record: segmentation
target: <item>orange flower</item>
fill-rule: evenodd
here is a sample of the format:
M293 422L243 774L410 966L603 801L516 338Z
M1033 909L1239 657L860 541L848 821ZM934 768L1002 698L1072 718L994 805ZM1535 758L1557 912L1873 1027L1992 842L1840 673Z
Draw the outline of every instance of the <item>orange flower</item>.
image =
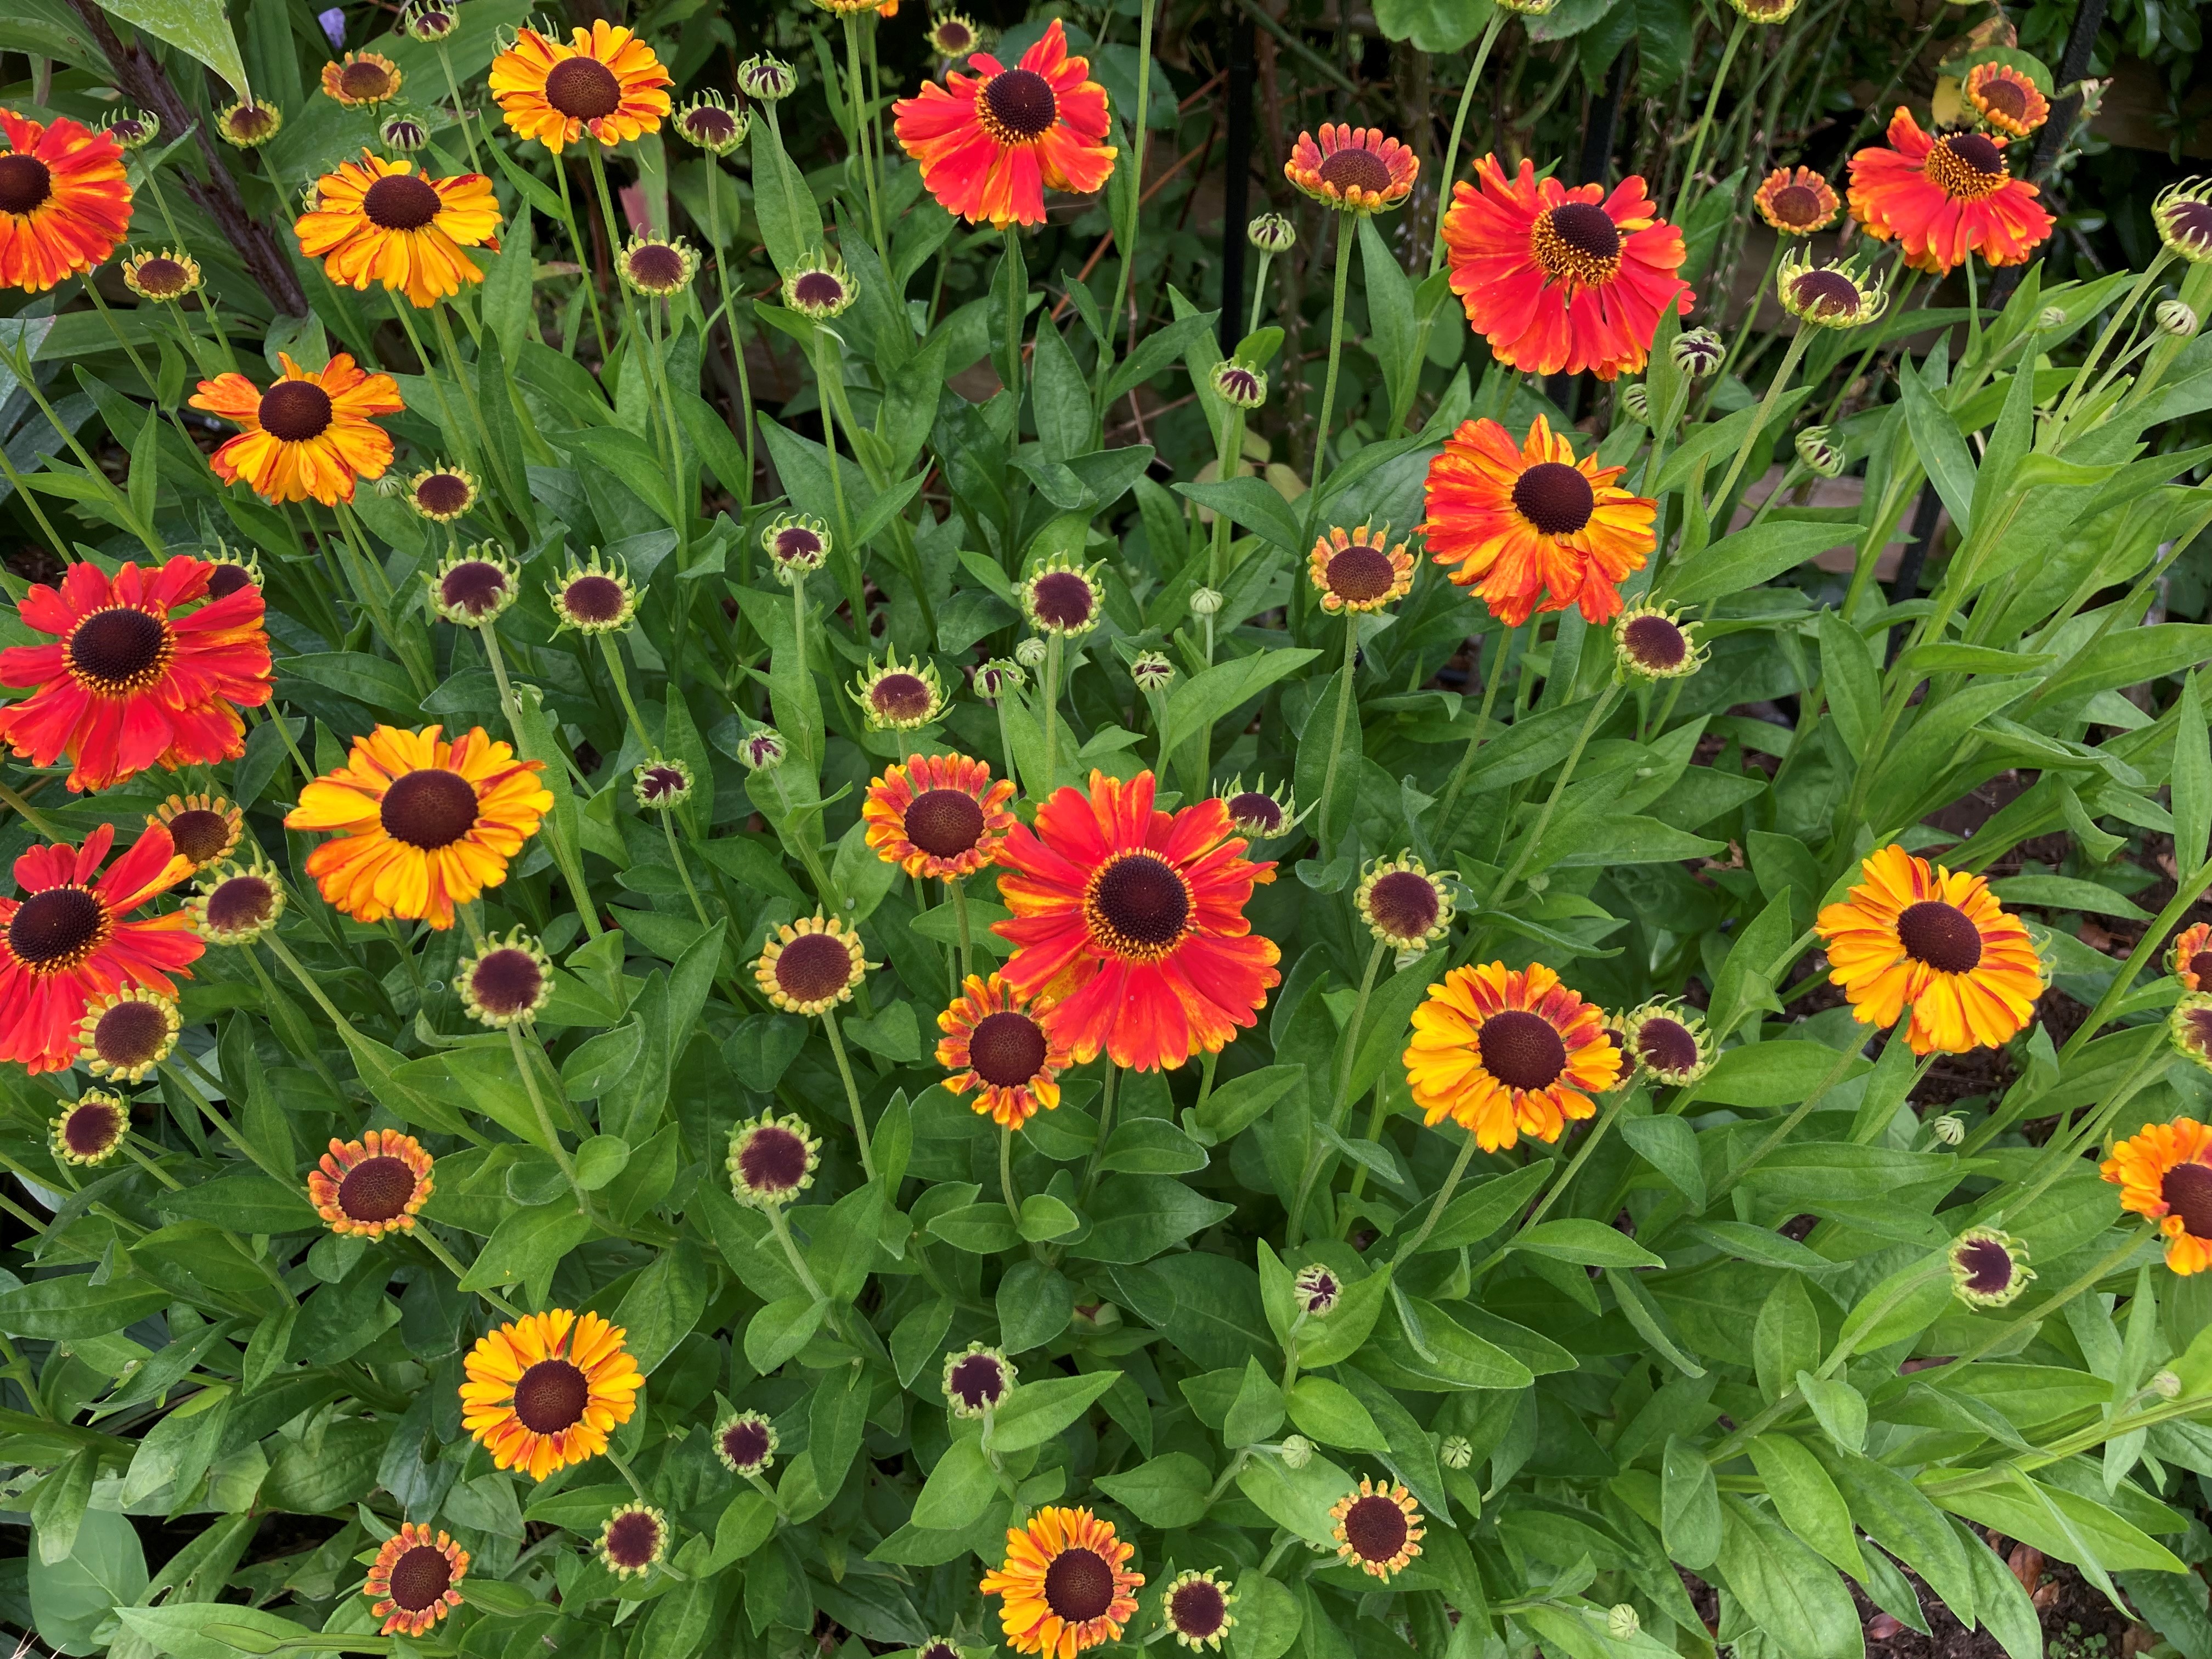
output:
M2049 118L2050 103L2032 79L2018 69L1990 60L1974 66L1965 77L1962 94L1988 126L2016 137L2032 134Z
M392 1231L412 1231L415 1218L434 1189L431 1158L415 1138L395 1131L371 1129L358 1141L331 1139L318 1169L310 1171L306 1180L310 1202L334 1233L376 1240Z
M1117 1640L1139 1607L1135 1591L1145 1583L1145 1576L1125 1570L1135 1547L1119 1539L1114 1526L1087 1510L1048 1506L1039 1510L1024 1528L1008 1529L1005 1566L986 1573L978 1587L982 1594L1004 1597L1000 1620L1008 1645L1018 1653L1042 1655L1044 1659L1072 1659L1085 1650Z
M46 125L0 108L8 150L0 155L0 284L37 293L101 264L124 239L131 222L132 191L126 180L122 149L113 137L63 117Z
M332 283L365 290L374 281L423 308L483 279L483 272L462 249L478 246L496 251L501 214L489 178L471 173L442 179L416 173L411 161L383 160L365 150L360 160L345 161L315 183L315 207L295 222L302 252L323 259Z
M1017 825L1000 849L1000 892L1014 915L994 928L1018 948L1003 969L1006 981L1024 995L1048 999L1045 1030L1085 1063L1106 1051L1116 1066L1139 1070L1178 1067L1195 1051L1217 1052L1255 1019L1269 988L1279 982L1277 945L1253 933L1243 912L1255 884L1273 879L1273 864L1247 860L1220 799L1206 799L1171 814L1153 809L1155 778L1149 770L1126 783L1093 770L1088 793L1064 787L1038 809L1035 828Z
M1758 187L1753 204L1767 224L1781 234L1801 237L1812 235L1832 224L1840 209L1837 196L1823 175L1808 167L1776 168Z
M433 1537L428 1527L404 1522L398 1532L383 1542L366 1580L362 1592L373 1601L371 1616L384 1619L380 1633L422 1636L465 1601L459 1588L467 1571L471 1557L441 1530Z
M1042 1006L1034 1008L996 972L987 980L969 975L962 994L937 1018L940 1030L947 1034L934 1051L937 1063L953 1073L942 1085L957 1097L977 1091L973 1109L1006 1127L1018 1130L1040 1109L1055 1109L1061 1097L1056 1077L1073 1061L1068 1046L1048 1032Z
M1488 418L1463 423L1430 465L1425 487L1427 521L1420 527L1434 563L1455 567L1449 577L1456 585L1474 588L1499 620L1516 628L1538 611L1558 611L1577 604L1587 622L1605 623L1623 609L1618 584L1643 567L1654 544L1655 501L1632 495L1614 483L1626 468L1599 466L1594 456L1577 460L1571 442L1538 416L1523 446Z
M1001 841L1018 821L1006 805L1016 792L1012 781L992 781L988 763L963 756L927 757L915 755L902 766L893 764L869 787L862 809L866 842L884 862L897 865L909 876L957 879L973 874L992 863Z
M1376 611L1401 599L1410 591L1415 563L1402 543L1389 546L1388 526L1377 532L1364 524L1352 532L1336 526L1318 538L1309 556L1308 578L1320 596L1321 607L1331 613Z
M1105 142L1111 130L1104 88L1091 78L1088 59L1068 55L1062 22L1054 17L1042 37L1010 70L988 53L976 52L967 60L977 75L948 71L943 85L927 82L917 97L895 104L895 131L903 149L920 164L925 185L948 211L972 223L1037 225L1045 219L1044 187L1084 195L1101 190L1111 173L1118 149Z
M2022 264L2051 233L2055 221L2039 203L2039 188L2010 174L2001 147L1981 132L1962 131L1930 137L1900 105L1888 129L1889 147L1868 146L1850 161L1849 207L1869 234L1881 240L1899 240L1908 264L1937 276L1945 275L1978 252L1990 265Z
M280 351L284 376L262 393L241 374L227 373L201 382L190 404L228 419L243 429L216 449L209 464L226 483L243 479L265 500L280 503L314 499L327 506L353 500L357 480L375 480L389 468L394 451L390 436L369 417L398 413L405 407L390 375L362 372L349 353L337 353L321 372L305 369Z
M530 27L522 28L512 46L499 53L491 63L488 84L510 128L520 137L539 141L556 156L586 132L607 149L656 131L672 106L666 89L672 79L650 47L629 28L601 21L572 30L572 44L562 44Z
M1412 1040L1401 1056L1413 1101L1431 1126L1448 1116L1470 1133L1486 1152L1512 1148L1523 1134L1547 1143L1557 1141L1567 1121L1590 1118L1595 1107L1582 1091L1603 1091L1614 1086L1620 1075L1623 1056L1604 1026L1601 1011L1562 984L1555 973L1540 963L1517 971L1496 963L1457 968L1429 988L1427 998L1412 1014Z
M2191 1117L2181 1117L2164 1125L2146 1125L2136 1136L2120 1141L2100 1170L2104 1179L2120 1187L2123 1208L2153 1219L2166 1240L2166 1264L2177 1274L2191 1275L2212 1265L2212 1129Z
M326 63L321 70L320 84L325 94L341 105L350 107L375 106L390 100L398 95L404 76L393 61L376 52L348 53L343 60Z
M503 1325L480 1338L464 1362L465 1381L460 1388L464 1427L490 1452L497 1469L525 1468L535 1480L605 1452L612 1430L631 1419L644 1379L624 1345L625 1332L596 1314L556 1309Z
M2174 940L2166 957L2169 969L2191 994L2212 989L2212 924L2197 923L2185 930Z
M1631 175L1608 194L1597 184L1568 188L1552 177L1537 181L1533 162L1525 159L1510 181L1493 155L1476 164L1476 184L1457 183L1443 223L1454 292L1460 295L1471 324L1489 343L1494 356L1509 366L1544 375L1589 370L1606 381L1644 366L1662 311L1670 302L1686 315L1695 297L1676 275L1686 255L1681 232L1659 218L1642 178Z
M1339 210L1369 214L1396 207L1409 196L1419 170L1419 159L1410 149L1377 130L1323 123L1317 137L1302 132L1284 167L1285 178L1306 196Z

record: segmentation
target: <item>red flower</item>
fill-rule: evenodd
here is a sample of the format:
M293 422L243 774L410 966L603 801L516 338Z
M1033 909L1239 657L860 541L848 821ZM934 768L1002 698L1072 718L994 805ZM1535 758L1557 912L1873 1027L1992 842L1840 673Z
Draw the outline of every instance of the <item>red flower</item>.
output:
M1089 793L1063 787L1037 810L1035 829L1017 824L1000 852L1001 895L1014 915L994 930L1018 947L1002 973L1019 994L1052 1002L1042 1020L1049 1038L1067 1043L1079 1063L1106 1051L1117 1066L1139 1070L1179 1067L1194 1050L1217 1052L1255 1019L1278 975L1278 947L1253 933L1243 911L1255 884L1273 880L1273 864L1247 860L1222 801L1212 799L1171 814L1153 809L1155 779L1149 771L1126 783L1093 771Z
M927 82L918 97L895 104L896 132L904 149L920 164L926 187L948 211L971 222L1038 224L1044 221L1043 187L1084 194L1099 191L1111 174L1117 149L1104 142L1110 131L1106 93L1090 76L1088 59L1068 55L1062 23L1055 17L1044 35L1011 70L988 53L976 52L967 59L978 76L948 72L944 86Z
M179 992L170 975L198 958L205 948L183 909L138 921L125 921L130 913L190 876L191 862L176 853L167 829L152 824L106 872L98 871L116 835L112 823L91 832L80 849L66 845L34 846L16 858L13 872L21 896L0 899L0 1059L23 1063L33 1074L66 1068L77 1053L76 1029L92 997L136 985L175 998Z
M132 191L126 179L122 149L113 137L65 118L45 125L0 109L0 129L4 129L9 149L0 156L0 285L38 293L103 262L123 240L131 222Z
M2038 202L2038 187L2010 174L2001 147L1983 133L1965 131L1931 137L1901 105L1888 128L1889 147L1869 146L1850 160L1849 208L1869 235L1881 240L1899 240L1907 263L1930 274L1945 275L1977 252L1990 265L2021 264L2051 234L2055 221Z
M182 554L150 570L125 562L112 578L88 561L73 565L58 587L33 585L21 603L20 616L31 629L59 636L58 643L0 650L0 684L38 688L30 696L0 711L0 737L37 765L47 766L66 753L73 764L67 783L72 790L106 788L153 765L210 764L243 755L243 726L237 708L265 704L271 696L271 663L260 588L249 583L209 600L216 564ZM183 617L172 615L178 607L204 600Z
M1629 176L1608 195L1596 184L1565 188L1555 179L1536 179L1533 162L1525 159L1510 181L1492 155L1476 164L1477 184L1458 183L1443 224L1454 292L1461 296L1472 325L1488 340L1494 356L1511 367L1541 374L1591 370L1606 381L1644 366L1663 308L1671 302L1686 315L1695 297L1676 275L1686 254L1680 230L1659 219L1641 177Z

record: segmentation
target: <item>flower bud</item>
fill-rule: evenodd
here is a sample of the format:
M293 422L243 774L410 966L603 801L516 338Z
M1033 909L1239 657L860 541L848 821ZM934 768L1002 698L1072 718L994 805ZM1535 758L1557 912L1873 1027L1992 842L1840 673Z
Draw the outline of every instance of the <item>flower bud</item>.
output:
M1966 1133L1964 1120L1960 1115L1954 1113L1941 1115L1930 1121L1928 1126L1930 1133L1936 1141L1946 1146L1957 1146L1962 1143Z
M408 115L394 115L385 121L380 129L380 140L387 149L404 154L421 150L428 142L428 131L420 120Z
M1620 404L1624 413L1638 422L1649 424L1650 416L1649 393L1645 384L1639 381L1627 384L1620 389Z
M1230 357L1216 366L1212 375L1212 387L1217 396L1231 406L1246 410L1257 409L1266 402L1268 379L1260 368L1239 357Z
M1201 617L1210 617L1218 613L1224 605L1224 595L1218 591L1202 587L1194 591L1188 601L1189 609L1192 613Z
M1303 1469L1312 1461L1316 1449L1314 1443L1303 1435L1292 1434L1281 1444L1280 1455L1285 1466L1294 1471Z
M2199 325L2199 319L2195 312L2181 300L2169 299L2160 302L2155 308L2154 319L2160 331L2170 337L2185 339L2195 335Z
M760 103L774 103L786 98L795 89L796 76L792 65L773 56L763 54L747 59L738 66L736 76L737 87L747 98Z
M1607 1617L1607 1632L1613 1639L1624 1642L1634 1639L1641 1632L1639 1614L1632 1605L1624 1602L1613 1605L1608 1611Z
M1717 371L1725 355L1723 343L1717 333L1709 328L1697 328L1682 332L1673 343L1669 353L1677 369L1693 378L1705 378Z
M1174 679L1176 672L1173 664L1164 653L1148 651L1139 654L1130 665L1133 680L1139 690L1150 693L1164 690Z
M1824 425L1806 428L1796 439L1796 448L1799 459L1812 472L1821 478L1833 478L1840 475L1847 464L1847 458L1841 446L1833 440L1831 428Z
M2069 319L2067 312L2062 307L2056 306L2045 307L2039 313L2036 324L2039 331L2052 331L2065 327Z
M739 759L749 769L757 771L774 769L781 763L786 756L786 744L780 732L771 727L763 727L742 738L739 744Z
M1471 1466L1473 1460L1473 1446L1465 1436L1454 1434L1444 1437L1440 1448L1440 1458L1445 1468L1455 1471L1463 1470Z
M1042 665L1048 653L1047 643L1042 636L1032 635L1019 641L1016 647L1015 656L1017 663L1024 668L1034 669Z
M1295 245L1297 239L1295 227L1286 217L1273 213L1264 213L1254 218L1248 227L1248 240L1254 247L1270 254L1285 252Z
M972 683L976 694L984 700L994 703L1009 690L1021 688L1026 682L1026 674L1018 663L1005 659L994 659L985 662L974 671Z
M2170 1369L2160 1369L2151 1379L2148 1386L2151 1391L2162 1400L2172 1400L2179 1397L2183 1391L2183 1383L2178 1374Z

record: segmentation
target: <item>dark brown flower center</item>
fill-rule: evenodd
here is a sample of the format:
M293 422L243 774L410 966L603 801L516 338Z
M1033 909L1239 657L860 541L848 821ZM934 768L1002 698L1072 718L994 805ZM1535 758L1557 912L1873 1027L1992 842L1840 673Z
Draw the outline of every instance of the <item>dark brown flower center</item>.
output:
M870 705L879 716L890 720L915 721L927 718L933 699L929 684L918 675L902 671L882 675L869 690Z
M1192 898L1188 887L1173 866L1154 854L1138 852L1123 854L1107 865L1092 880L1085 910L1094 941L1115 954L1149 960L1162 957L1182 939L1191 920Z
M1808 185L1793 183L1777 191L1769 203L1772 216L1782 225L1795 230L1809 230L1817 228L1828 215L1819 193Z
M651 1565L660 1546L661 1523L650 1513L633 1509L613 1518L607 1525L604 1539L605 1553L614 1565L638 1571Z
M152 1063L167 1048L170 1036L166 1011L158 1004L134 999L115 1004L100 1015L93 1030L92 1046L96 1054L108 1065L130 1069Z
M1170 1618L1177 1633L1197 1641L1211 1638L1222 1630L1226 1609L1224 1599L1218 1586L1206 1579L1194 1579L1176 1588L1170 1597Z
M1558 1080L1566 1068L1567 1053L1563 1039L1549 1022L1532 1012L1507 1009L1492 1016L1480 1027L1476 1042L1482 1066L1496 1079L1511 1088L1530 1091L1545 1089Z
M969 1062L986 1084L1000 1087L1014 1087L1030 1083L1042 1068L1048 1054L1048 1043L1040 1023L1027 1014L1013 1011L1001 1011L988 1015L971 1032L969 1041Z
M792 525L780 531L775 537L774 552L780 562L811 562L818 559L824 550L822 537L811 528L801 525Z
M278 118L266 107L252 104L244 104L229 112L226 118L230 137L237 141L249 143L262 139L276 129Z
M1220 392L1232 400L1241 403L1253 403L1257 401L1260 394L1260 380L1253 370L1240 367L1230 367L1222 371L1219 382Z
M246 567L233 562L218 562L209 579L209 592L210 599L222 599L254 585L252 572Z
M779 1195L795 1191L807 1174L807 1146L803 1137L779 1123L763 1124L748 1131L738 1153L738 1170L749 1188L764 1194Z
M769 1455L769 1431L765 1424L748 1419L732 1424L722 1433L720 1443L724 1455L741 1470L757 1468Z
M711 148L730 142L738 131L735 118L726 110L712 106L702 106L684 113L680 123L685 136L703 148Z
M525 1427L535 1433L550 1435L572 1428L582 1419L589 1402L590 1388L587 1377L579 1367L564 1358L550 1358L535 1363L524 1371L514 1387L514 1413Z
M949 55L964 52L974 44L974 34L965 23L957 19L947 18L939 22L934 32L934 43L940 52Z
M1299 1277L1296 1285L1307 1312L1313 1316L1323 1316L1333 1309L1340 1295L1340 1287L1335 1277L1325 1269L1313 1269Z
M344 1175L338 1188L338 1205L343 1212L352 1221L368 1224L388 1222L403 1215L416 1193L417 1177L405 1162L398 1157L380 1155L362 1160Z
M487 1012L499 1018L513 1018L535 1006L544 988L544 970L530 951L511 946L496 949L483 956L471 970L470 988L476 1002Z
M430 1545L417 1545L404 1552L394 1565L391 1575L391 1593L393 1601L407 1613L421 1613L434 1606L451 1587L453 1580L452 1565L444 1552Z
M268 882L258 876L240 875L222 881L207 896L204 909L208 927L218 933L230 933L262 926L269 920L274 907L274 893Z
M630 251L627 257L630 276L639 287L650 290L672 290L683 285L684 279L684 261L679 250L665 243L645 243Z
M1528 467L1516 482L1512 493L1513 504L1541 533L1556 537L1574 534L1587 526L1595 511L1595 493L1589 478L1576 467L1561 462L1545 461Z
M672 766L658 765L647 768L641 783L642 793L648 800L655 802L664 801L681 793L687 786L684 774Z
M1688 655L1688 641L1681 628L1662 615L1647 614L1632 617L1624 629L1623 639L1629 655L1640 665L1650 670L1668 670L1680 666Z
M335 410L331 398L320 386L306 380L286 380L273 386L261 397L257 415L261 426L276 438L287 442L304 442L320 435L331 423Z
M1964 1271L1966 1289L1983 1296L2000 1295L2011 1286L2014 1267L2010 1251L1998 1240L1978 1237L1959 1246L1954 1252L1954 1260Z
M959 1650L951 1643L940 1640L930 1643L918 1651L917 1659L960 1659Z
M622 86L608 66L590 57L579 56L565 58L550 69L544 85L547 102L562 116L583 121L596 120L614 113L622 101Z
M611 576L588 573L571 580L563 589L562 602L565 608L578 621L587 623L610 623L621 615L624 597L622 585Z
M1638 1028L1636 1038L1637 1056L1650 1068L1664 1073L1683 1073L1696 1067L1700 1055L1696 1036L1683 1023L1662 1015L1647 1018Z
M1361 604L1378 599L1389 592L1397 579L1395 566L1384 549L1357 542L1336 553L1327 562L1326 578L1331 592L1346 603Z
M1604 281L1615 272L1621 252L1622 240L1619 228L1601 204L1585 202L1564 202L1540 216L1534 234L1535 254L1553 280L1570 279L1586 284Z
M1899 915L1896 925L1899 943L1908 956L1941 972L1960 974L1969 972L1982 960L1983 945L1979 929L1962 910L1944 902L1924 901L1910 905Z
M387 836L417 848L429 852L453 845L470 834L477 820L479 805L476 787L457 772L435 767L416 769L402 775L388 787L380 809L380 821Z
M950 788L933 788L923 793L908 806L903 818L907 837L923 852L939 858L951 858L973 850L984 834L986 821L981 805L968 792Z
M141 689L158 677L173 653L173 635L167 623L147 611L124 605L91 614L70 635L67 650L70 667L88 690L112 696Z
M180 262L165 256L157 255L144 259L135 267L133 274L139 288L149 295L164 298L182 292L189 286L189 272Z
M1377 1494L1359 1498L1350 1506L1343 1518L1346 1541L1362 1560L1379 1565L1395 1559L1407 1542L1410 1528L1408 1519L1398 1504L1387 1496Z
M1032 605L1041 623L1066 630L1088 626L1096 608L1097 597L1088 580L1073 571L1054 571L1040 577L1032 586Z
M1001 1404L1008 1392L1004 1366L997 1358L987 1352L966 1355L952 1364L948 1379L948 1391L969 1409L976 1410Z
M2173 240L2199 252L2212 246L2212 202L2182 198L2169 204L2164 209L2162 216L2168 235Z
M370 101L391 96L392 77L381 64L367 59L357 59L344 65L338 76L340 89L348 98L359 101Z
M1960 133L1948 136L1945 142L1953 155L1974 171L1984 174L1997 174L2005 171L2002 151L1993 141L1978 133Z
M1232 823L1247 832L1265 836L1272 835L1279 830L1283 817L1282 809L1271 796L1259 792L1243 792L1231 798L1226 805Z
M1079 1547L1065 1549L1045 1570L1043 1597L1050 1611L1067 1623L1079 1624L1102 1617L1113 1605L1115 1588L1113 1569L1103 1557L1094 1551Z
M425 476L415 485L414 498L417 508L427 514L446 519L457 516L471 506L473 492L467 479L455 473L438 472Z
M1947 134L1933 148L1925 164L1925 174L1952 198L1971 199L1990 195L2009 181L2002 149L1985 135L1976 132Z
M466 560L451 568L440 580L440 599L447 608L461 611L472 617L481 617L495 609L507 596L508 586L507 574L498 565L482 560Z
M198 867L222 854L231 843L230 822L225 815L206 808L189 808L173 816L166 823L176 851Z
M1353 190L1377 195L1386 192L1393 183L1389 167L1378 155L1361 146L1339 149L1324 158L1317 172L1322 182L1346 195Z
M1395 871L1379 877L1368 893L1368 909L1375 925L1391 939L1414 940L1424 939L1439 919L1443 902L1434 883L1426 876L1410 871Z
M2201 951L2191 956L2187 963L2188 971L2197 978L2201 983L2212 983L2212 951Z
M417 230L430 224L441 209L442 200L435 187L415 174L394 174L380 178L366 191L362 201L362 214L374 225L386 231L404 232Z
M1051 129L1057 118L1057 98L1047 77L1033 70L1018 68L1003 71L987 82L981 98L988 115L998 126L1002 143L1021 143L1036 140Z
M2179 1164L2166 1173L2161 1182L2160 1195L2172 1214L2179 1215L2190 1237L2212 1241L2212 1167L2192 1162Z
M24 899L8 925L8 942L13 955L34 974L58 971L78 964L107 937L112 924L106 907L88 889L73 885L51 888Z
M843 302L846 291L845 285L832 271L811 270L801 273L793 284L793 298L801 307L823 311L835 309Z
M105 1100L88 1100L70 1109L64 1122L61 1137L70 1151L80 1157L97 1157L112 1148L120 1138L125 1121L121 1109Z
M1993 76L1983 82L1978 90L1980 99L1986 109L2019 123L2027 119L2030 106L2024 89L2008 78Z
M808 933L797 935L783 947L774 966L778 987L793 1001L809 1003L828 1000L844 990L852 979L852 956L842 937L823 933Z
M46 164L34 156L19 153L0 155L0 211L19 215L30 213L49 199L52 193L52 173Z
M1861 291L1856 283L1844 272L1821 267L1807 271L1792 280L1791 296L1796 308L1816 319L1853 315L1861 304Z

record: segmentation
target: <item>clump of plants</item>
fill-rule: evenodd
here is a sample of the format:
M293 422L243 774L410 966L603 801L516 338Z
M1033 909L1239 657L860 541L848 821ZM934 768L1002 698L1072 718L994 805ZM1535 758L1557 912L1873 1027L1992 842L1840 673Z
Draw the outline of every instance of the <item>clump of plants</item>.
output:
M1417 140L1334 121L1298 134L1216 301L1158 282L1147 194L1179 100L1142 0L1132 30L1061 7L1007 27L872 0L821 0L806 52L714 66L675 11L556 27L489 0L419 0L365 45L253 2L236 21L83 2L0 118L6 570L0 958L0 1462L21 1557L0 1566L0 1610L48 1651L121 1656L1048 1656L1171 1641L1232 1659L1861 1654L1863 1605L1924 1633L1935 1604L2024 1659L2046 1638L2008 1551L2038 1551L2188 1653L2209 1641L2200 1480L2212 1477L2212 753L2199 678L2212 629L2161 619L2162 585L2212 519L2176 424L2212 407L2212 190L2160 197L2146 269L2045 281L2052 222L2027 150L2079 96L2009 46L1955 60L1942 118L1898 104L1837 167L1719 174L1731 65L1779 60L1792 7L1739 4L1672 187L1483 145L1468 112L1504 31L1547 41L1543 5L1490 9L1449 61L1464 90L1430 179ZM1723 223L1771 250L1747 296L1706 284L1685 226ZM1328 291L1304 309L1269 274L1303 240ZM924 31L939 72L905 84L887 46ZM942 304L954 262L986 275L975 299Z

